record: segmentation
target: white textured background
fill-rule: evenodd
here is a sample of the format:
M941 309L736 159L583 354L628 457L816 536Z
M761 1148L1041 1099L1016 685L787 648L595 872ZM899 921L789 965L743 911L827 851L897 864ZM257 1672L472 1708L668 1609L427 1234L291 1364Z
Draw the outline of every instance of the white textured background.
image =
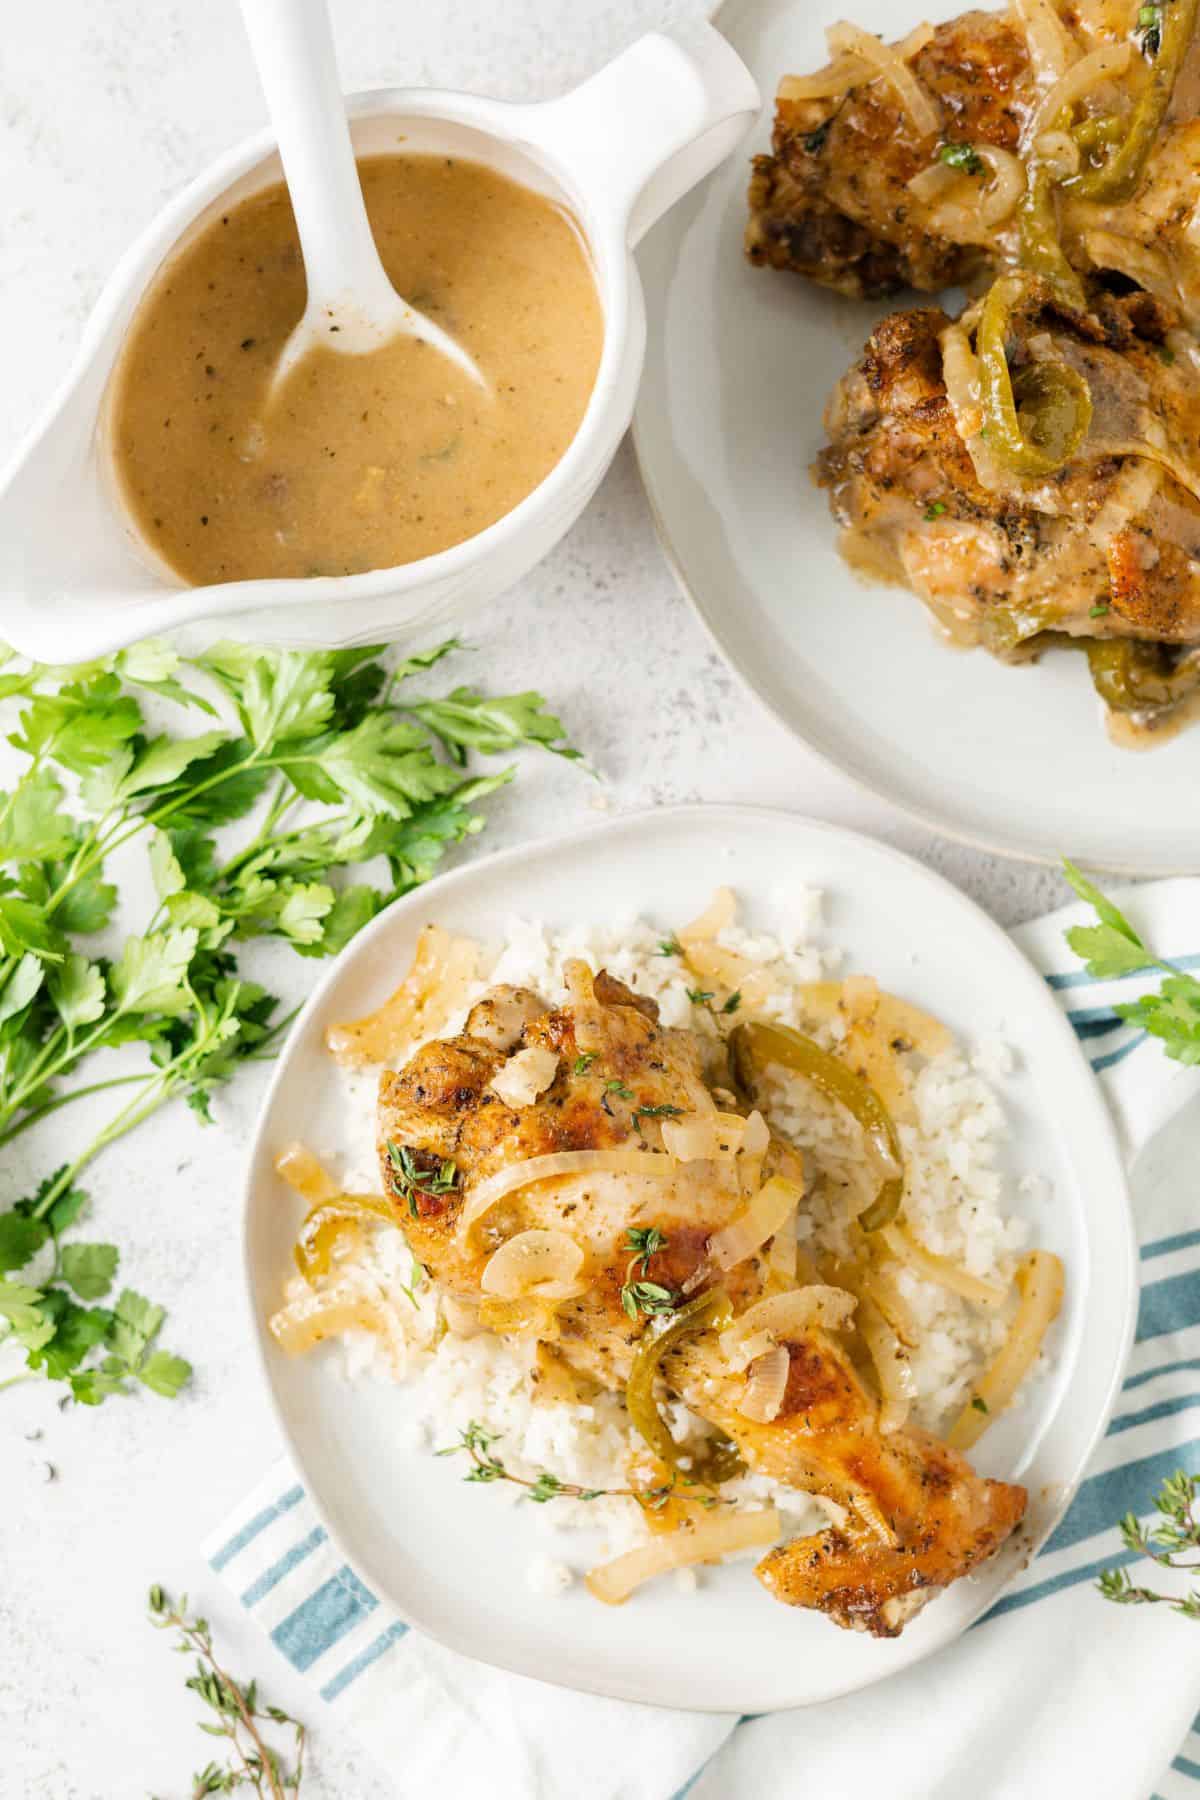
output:
M38 1383L0 1393L0 1794L7 1800L123 1800L188 1793L187 1777L209 1754L179 1664L143 1623L143 1592L152 1579L201 1598L239 1671L260 1673L278 1698L304 1711L304 1693L268 1644L252 1642L195 1555L195 1546L274 1456L275 1432L244 1352L235 1239L241 1155L266 1071L251 1070L220 1108L220 1128L204 1132L183 1108L160 1117L113 1155L93 1179L96 1232L126 1246L123 1276L171 1308L167 1341L199 1366L194 1390L172 1406L148 1398L62 1413ZM5 6L0 46L0 458L32 420L69 360L86 314L118 253L171 193L265 116L231 0L32 0ZM965 850L905 822L824 769L785 736L725 669L678 594L657 547L628 447L589 511L557 553L470 632L475 654L450 673L501 687L542 686L605 775L613 809L691 799L765 801L867 829L920 855L1010 924L1060 900L1056 876ZM434 0L333 0L345 86L433 83L517 98L550 96L582 78L647 27L704 10L696 0ZM597 791L565 765L528 761L517 786L498 799L483 846L499 847L587 820ZM318 1737L304 1800L385 1800L390 1786L333 1730ZM63 1146L32 1134L0 1172L0 1205L61 1159ZM297 998L314 966L280 958L278 981Z

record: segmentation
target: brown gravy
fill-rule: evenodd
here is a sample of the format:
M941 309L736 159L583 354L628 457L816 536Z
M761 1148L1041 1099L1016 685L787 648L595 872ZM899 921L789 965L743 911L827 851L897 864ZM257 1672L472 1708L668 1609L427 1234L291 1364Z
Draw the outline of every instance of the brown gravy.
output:
M541 482L568 448L588 404L601 352L603 320L587 254L573 222L549 200L470 161L420 155L366 157L358 163L366 205L383 263L399 293L456 337L489 380L489 394L435 351L408 338L361 357L317 349L305 358L267 405L271 376L283 346L305 307L305 276L290 203L282 184L244 200L209 226L171 262L150 289L134 319L114 384L109 428L121 495L143 539L188 583L351 574L408 563L455 545L503 517Z

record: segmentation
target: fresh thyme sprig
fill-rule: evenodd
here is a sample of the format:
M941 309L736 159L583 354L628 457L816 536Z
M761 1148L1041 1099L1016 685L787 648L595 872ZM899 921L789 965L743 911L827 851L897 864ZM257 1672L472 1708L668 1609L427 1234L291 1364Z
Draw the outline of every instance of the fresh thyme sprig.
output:
M657 1252L667 1247L668 1240L657 1226L643 1228L631 1227L626 1229L626 1246L632 1253L626 1269L626 1279L620 1294L622 1309L634 1321L640 1316L663 1316L674 1312L678 1303L677 1296L668 1288L646 1278L649 1259ZM641 1279L635 1279L634 1272L639 1266Z
M1145 1527L1131 1511L1120 1522L1121 1537L1128 1550L1175 1574L1195 1574L1200 1571L1200 1476L1180 1470L1168 1478L1154 1500L1158 1518ZM1168 1593L1135 1584L1126 1568L1114 1567L1101 1572L1097 1585L1105 1599L1124 1605L1164 1604L1188 1619L1200 1621L1200 1587L1194 1585L1187 1593Z
M471 1421L461 1433L457 1442L439 1449L435 1454L444 1457L466 1452L473 1463L463 1480L484 1485L502 1480L526 1489L526 1497L538 1504L561 1498L591 1501L601 1498L631 1498L649 1511L660 1511L681 1485L687 1487L694 1485L680 1471L674 1471L668 1480L655 1486L589 1489L562 1480L549 1471L541 1470L532 1479L515 1475L494 1453L493 1446L501 1441L502 1434L491 1432L478 1421ZM706 1493L688 1497L707 1509L716 1504L725 1504L718 1496Z
M434 1169L422 1169L416 1163L411 1151L407 1147L388 1140L387 1149L392 1185L397 1195L406 1200L410 1214L414 1219L418 1218L417 1195L422 1194L432 1197L439 1197L455 1190L458 1183L458 1172L455 1160L444 1160Z
M199 1728L211 1736L229 1740L231 1760L223 1766L213 1761L191 1776L191 1800L247 1788L264 1800L298 1800L301 1788L307 1728L278 1706L260 1705L256 1680L242 1686L216 1661L208 1621L188 1616L186 1595L176 1605L160 1585L149 1589L148 1602L153 1627L179 1633L174 1647L180 1654L196 1656L195 1670L185 1683L215 1715L214 1721L199 1721ZM263 1724L291 1728L293 1767L288 1773L277 1750L265 1739Z

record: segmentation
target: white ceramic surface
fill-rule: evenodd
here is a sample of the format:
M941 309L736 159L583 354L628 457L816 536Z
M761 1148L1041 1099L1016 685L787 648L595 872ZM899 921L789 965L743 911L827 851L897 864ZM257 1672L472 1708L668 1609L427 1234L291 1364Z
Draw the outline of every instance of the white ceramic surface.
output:
M261 133L226 154L165 208L118 265L92 314L74 365L44 416L0 474L0 638L44 661L85 660L154 633L220 620L220 631L251 641L321 647L352 645L430 629L501 594L546 554L579 515L606 470L631 416L645 345L643 298L629 248L660 213L731 151L755 113L758 93L737 58L711 26L698 23L685 33L648 35L572 93L531 107L430 89L378 89L347 100L356 152L433 152L473 158L560 201L578 218L590 250L605 321L604 345L591 400L574 440L544 482L509 514L464 543L404 567L341 578L240 582L185 588L142 548L117 505L101 427L109 378L137 302L157 269L225 206L281 178L270 133Z
M876 1682L950 1642L983 1611L1060 1515L1106 1419L1128 1347L1136 1273L1124 1176L1110 1119L1069 1026L1038 976L1003 932L951 886L893 850L831 827L762 809L684 807L630 817L586 833L481 860L391 908L356 939L313 993L284 1050L251 1148L245 1218L246 1277L266 1373L296 1465L348 1559L406 1618L456 1650L548 1681L669 1706L755 1713L818 1701ZM394 986L427 919L496 943L507 918L521 913L555 923L611 921L640 912L668 928L696 912L719 880L734 883L754 926L787 929L789 884L804 882L828 892L826 941L846 948L848 963L939 1014L969 1043L999 1034L1017 1051L1017 1072L1003 1087L1013 1137L1007 1168L1047 1176L1054 1199L1034 1208L1034 1236L1066 1260L1067 1298L1052 1340L1053 1368L981 1443L976 1460L986 1472L1022 1480L1032 1494L1026 1529L983 1572L937 1599L895 1643L878 1643L772 1602L743 1564L705 1575L703 1595L685 1596L664 1582L620 1609L600 1609L578 1585L563 1598L534 1596L524 1579L528 1557L544 1546L534 1509L511 1509L463 1481L456 1465L398 1447L396 1392L385 1385L346 1385L330 1352L292 1361L277 1350L264 1322L278 1300L302 1209L272 1170L274 1155L298 1136L323 1153L349 1150L322 1039L327 1025L375 1006Z
M739 153L659 225L638 254L649 307L649 351L635 419L638 455L665 548L701 617L732 664L784 724L828 760L875 792L935 827L994 851L1054 861L1066 854L1095 866L1144 875L1200 871L1200 816L1181 801L1200 777L1200 730L1148 753L1124 753L1108 743L1082 656L1053 653L1035 667L1005 668L982 652L951 651L936 638L920 603L902 590L860 583L837 556L827 499L809 479L808 468L823 441L822 410L833 381L854 360L875 321L898 302L871 306L825 292L795 277L749 267L741 253L749 162ZM825 61L823 27L847 13L846 0L726 0L717 21L770 97L782 73L818 67ZM939 20L960 10L955 0L898 13L895 0L856 0L849 12L868 29L890 34L926 16ZM769 148L769 108L746 149Z
M241 0L242 12L278 146L304 260L306 307L280 354L273 379L276 391L301 360L319 345L345 356L367 353L405 335L425 343L486 389L488 383L469 354L450 334L399 296L385 271L373 237L358 176L340 80L327 0Z

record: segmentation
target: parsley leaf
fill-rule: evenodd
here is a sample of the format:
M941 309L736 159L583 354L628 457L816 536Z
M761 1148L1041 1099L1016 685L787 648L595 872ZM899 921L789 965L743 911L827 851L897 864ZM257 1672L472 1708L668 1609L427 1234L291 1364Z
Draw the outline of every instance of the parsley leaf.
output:
M1064 862L1065 875L1078 894L1092 906L1100 921L1099 925L1072 927L1065 934L1070 947L1085 961L1089 973L1105 979L1156 968L1165 974L1158 988L1114 1009L1121 1019L1160 1040L1167 1056L1188 1066L1200 1065L1200 981L1153 952L1118 908L1069 862Z

